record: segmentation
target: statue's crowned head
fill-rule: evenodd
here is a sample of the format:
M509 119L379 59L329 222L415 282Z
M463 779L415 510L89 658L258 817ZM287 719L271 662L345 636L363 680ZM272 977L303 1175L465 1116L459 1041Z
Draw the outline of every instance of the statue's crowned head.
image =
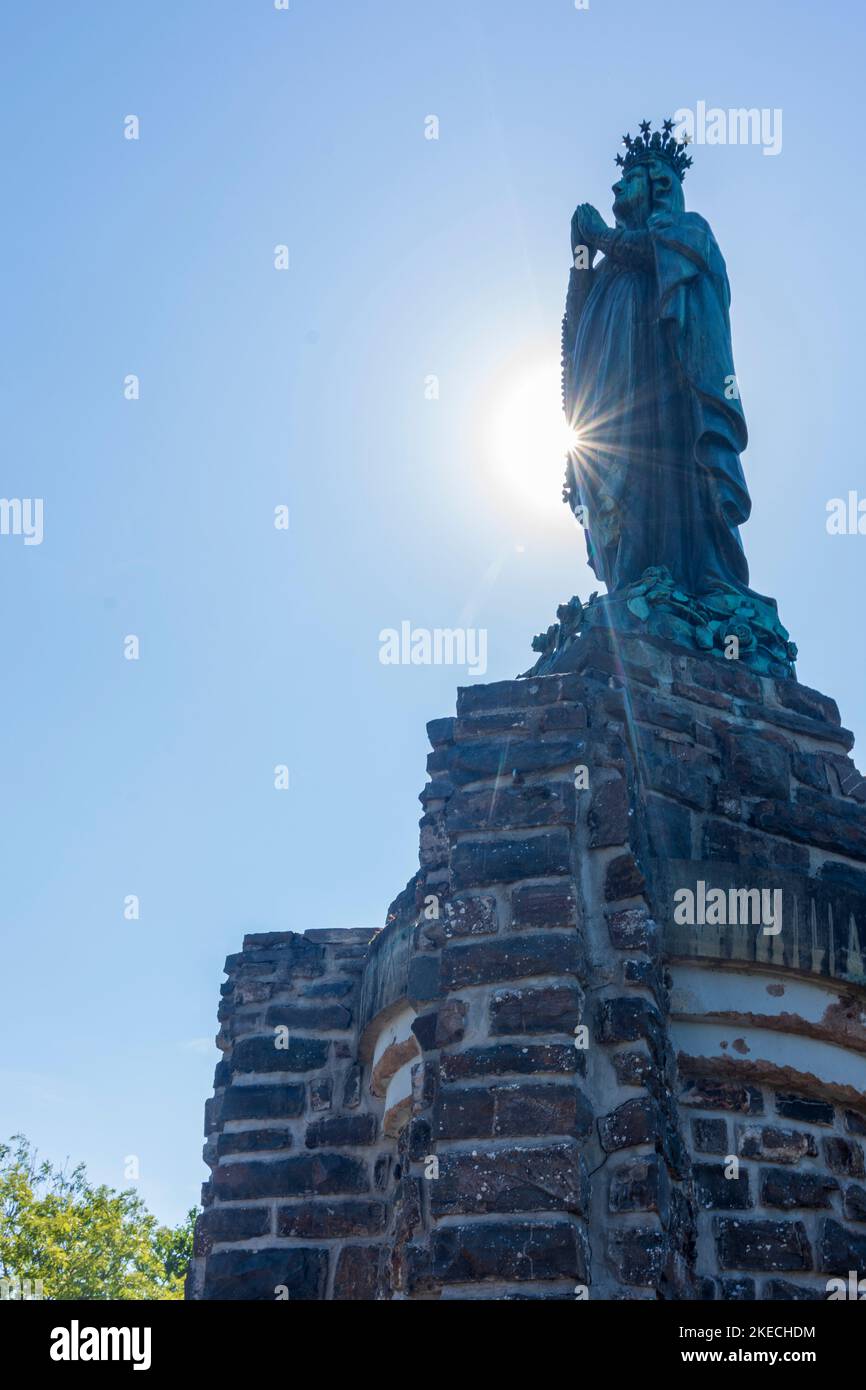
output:
M615 197L613 209L618 224L632 228L644 226L653 213L681 213L685 207L682 184L686 169L692 165L692 158L686 154L686 145L673 136L673 120L665 120L662 131L651 132L650 122L644 120L640 125L641 134L634 140L628 133L622 139L627 153L616 155L616 162L622 170L621 177L613 187Z

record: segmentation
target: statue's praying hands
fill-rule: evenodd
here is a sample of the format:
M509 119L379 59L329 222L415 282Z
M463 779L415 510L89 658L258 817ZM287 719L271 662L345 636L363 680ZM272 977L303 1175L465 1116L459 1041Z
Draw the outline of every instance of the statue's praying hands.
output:
M572 253L578 245L585 245L594 250L598 241L609 229L601 215L594 206L588 203L579 204L573 216L571 225L572 247Z

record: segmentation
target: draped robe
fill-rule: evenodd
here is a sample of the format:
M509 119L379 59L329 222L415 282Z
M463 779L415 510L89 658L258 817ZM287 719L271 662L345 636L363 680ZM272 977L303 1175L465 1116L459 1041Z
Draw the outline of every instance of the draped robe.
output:
M564 331L564 381L566 412L578 435L570 460L573 480L572 505L584 508L589 563L611 592L636 581L651 566L667 566L677 583L696 596L727 586L748 590L748 568L737 528L749 517L751 504L740 459L748 438L734 373L729 316L730 292L724 260L708 223L695 213L655 215L644 229L608 231L603 245L604 259L593 271L572 269Z

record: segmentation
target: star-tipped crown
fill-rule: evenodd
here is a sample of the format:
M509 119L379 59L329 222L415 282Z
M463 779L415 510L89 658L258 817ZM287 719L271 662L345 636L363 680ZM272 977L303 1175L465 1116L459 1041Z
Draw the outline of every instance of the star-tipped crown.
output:
M640 123L640 135L634 139L627 133L623 138L623 144L628 153L616 155L616 163L626 172L636 165L647 162L654 158L661 159L668 163L682 183L686 170L694 163L686 151L687 139L676 139L673 133L674 121L670 119L663 121L662 131L651 132L651 123L645 120Z

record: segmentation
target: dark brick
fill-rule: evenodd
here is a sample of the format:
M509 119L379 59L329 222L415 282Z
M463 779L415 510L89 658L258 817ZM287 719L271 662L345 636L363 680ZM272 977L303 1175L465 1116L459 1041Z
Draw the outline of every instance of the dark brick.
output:
M563 824L573 824L575 819L575 791L573 780L549 783L507 784L472 792L460 792L450 799L446 811L446 825L450 833L465 831L532 828Z
M625 1102L614 1111L598 1120L599 1137L603 1148L609 1152L641 1144L654 1142L660 1132L662 1124L660 1113L655 1102L647 1098L636 1098Z
M831 789L826 760L821 754L800 752L795 752L792 757L792 767L794 775L798 780L823 793L829 794Z
M555 702L562 698L562 678L557 676L526 678L458 688L457 703L458 718L477 712L502 709L517 709Z
M341 1155L324 1153L262 1162L238 1162L220 1165L214 1170L212 1180L216 1196L222 1200L243 1200L270 1197L286 1197L290 1195L325 1195L362 1193L370 1189L366 1165L359 1160Z
M365 1146L373 1142L378 1134L378 1123L375 1115L335 1115L313 1121L307 1127L305 1146L309 1149L327 1147Z
M640 906L614 911L607 911L607 926L612 945L618 950L652 950L657 944L658 928L645 906Z
M432 1125L428 1117L416 1116L409 1121L405 1133L406 1150L409 1161L418 1162L426 1158L430 1153L432 1145Z
M319 1199L313 1202L299 1203L279 1207L277 1213L277 1232L279 1236L303 1239L333 1239L351 1236L375 1235L384 1231L387 1219L386 1206L380 1201L327 1201Z
M469 741L439 750L428 757L428 772L445 773L457 784L510 775L513 770L523 774L576 766L586 762L587 739L578 735L564 735L543 739L506 736L485 741Z
M690 859L692 842L692 817L689 808L650 793L643 798L643 819L652 852L661 859Z
M494 1097L491 1089L474 1087L457 1090L444 1090L440 1092L436 1106L435 1125L436 1136L440 1138L459 1139L475 1137L492 1137L494 1121Z
M831 1104L818 1100L786 1093L777 1093L775 1099L775 1107L778 1114L786 1118L799 1120L814 1124L832 1125L834 1121L834 1109Z
M200 1214L196 1224L194 1254L199 1257L209 1254L214 1244L244 1241L268 1234L270 1229L270 1209L263 1207L240 1207L212 1206Z
M593 786L588 814L588 824L590 831L590 846L594 848L625 844L629 837L629 810L626 784L622 775L615 778Z
M699 1206L704 1209L731 1210L746 1210L752 1206L750 1192L748 1171L743 1171L735 1178L726 1178L724 1164L696 1163L693 1170L696 1198Z
M462 742L467 740L484 738L489 740L492 735L505 735L513 738L518 733L531 733L535 727L535 711L511 711L503 710L494 712L481 712L456 720L454 730L456 740Z
M273 1004L266 1010L265 1021L270 1026L280 1026L317 1031L344 1030L350 1027L352 1022L352 1010L345 1006L331 1003L315 1007L303 1006L296 1004Z
M621 962L622 976L622 983L627 986L639 986L652 992L656 997L660 996L662 989L662 981L658 966L655 962L639 959L626 959Z
M862 1136L866 1136L866 1118L859 1113L849 1110L845 1110L844 1115L846 1128L849 1133Z
M862 804L866 801L866 781L851 758L840 753L826 753L821 756L826 765L835 769L839 784L839 788L843 796L852 798Z
M774 684L774 694L779 703L799 714L831 724L840 725L841 720L837 703L831 698L794 680L777 680Z
M467 1283L488 1280L500 1282L539 1281L564 1279L585 1283L587 1275L587 1257L582 1232L572 1223L541 1224L485 1222L437 1229L432 1236L432 1270L435 1277L444 1284Z
M607 866L604 889L605 898L608 902L642 895L646 887L646 882L631 852L615 857Z
M724 741L726 768L729 777L746 796L760 796L787 802L790 794L790 767L787 753L778 743L768 738L766 733L747 730L731 725Z
M803 1173L777 1168L761 1170L761 1200L764 1205L786 1209L810 1208L815 1209L825 1209L831 1206L830 1195L840 1187L837 1181L821 1174Z
M712 800L712 786L704 762L709 763L709 759L696 763L657 749L644 759L643 776L648 786L677 802L682 802L697 810L708 810ZM683 746L676 744L677 750Z
M665 1235L656 1229L629 1228L612 1232L608 1237L608 1256L619 1278L624 1284L641 1287L657 1287L664 1261L665 1251Z
M541 732L559 732L587 728L587 712L584 706L564 703L542 709L539 725Z
M205 1138L220 1129L222 1124L222 1110L224 1102L224 1095L211 1096L205 1101L204 1116L204 1132Z
M847 1278L849 1271L854 1270L862 1278L866 1272L866 1233L853 1232L848 1230L835 1220L827 1218L823 1223L820 1244L820 1267L823 1272Z
M642 1038L652 1043L661 1041L662 1023L658 1009L654 1004L642 997L622 996L602 1001L598 1011L598 1040L605 1044L634 1041Z
M289 1037L287 1048L277 1048L275 1044L279 1034L268 1037L253 1037L241 1039L235 1044L231 1058L231 1069L233 1073L293 1072L301 1073L319 1069L326 1064L330 1045L329 1041L302 1037Z
M552 884L527 885L514 889L511 894L512 924L513 930L546 930L558 928L574 928L577 924L577 902L569 880L565 880L561 885Z
M831 741L839 745L847 751L853 747L854 737L851 731L835 725L829 725L821 721L769 706L762 708L745 702L741 711L743 718L762 720L790 733L801 735L823 741Z
M573 1034L575 1026L581 1021L582 993L576 985L558 985L538 988L522 988L498 991L493 996L490 1006L490 1031L492 1035L546 1033L558 1033Z
M305 1106L305 1088L303 1084L285 1085L236 1085L230 1087L223 1096L222 1117L223 1122L232 1120L273 1118L277 1119L297 1117L303 1113Z
M433 1049L434 1045L438 1012L435 1010L418 1016L412 1021L411 1030L417 1040L422 1051L428 1051Z
M428 722L426 728L429 741L434 748L440 745L453 743L454 738L456 721L455 717L442 717Z
M666 1210L669 1185L666 1166L657 1154L632 1158L616 1167L611 1174L609 1193L609 1210L613 1213L654 1211L661 1214Z
M866 1177L862 1144L839 1137L829 1137L822 1140L825 1159L831 1171L846 1177Z
M497 907L495 898L487 896L461 897L457 896L445 904L444 918L442 924L444 938L495 935L498 929Z
M574 1086L562 1086L521 1082L493 1088L496 1109L493 1132L494 1137L531 1136L543 1136L549 1134L566 1134L584 1138L590 1134L593 1120L592 1110L583 1093Z
M462 1000L445 1000L436 1014L436 1028L434 1038L434 1044L436 1048L441 1048L453 1046L463 1040L468 1009L468 1004Z
M725 1301L754 1301L756 1296L754 1279L746 1277L719 1279L720 1298Z
M784 1280L769 1280L766 1285L763 1297L767 1301L825 1301L827 1293L812 1288L796 1285Z
M750 868L770 869L777 867L794 868L802 872L809 872L809 852L805 847L772 838L744 828L727 821L708 819L704 825L702 833L702 859Z
M856 1184L853 1184L846 1189L844 1196L844 1214L847 1220L852 1220L856 1222L866 1222L866 1189Z
M452 795L455 789L454 784L450 779L444 776L433 776L429 782L425 784L418 798L424 807L435 801L445 801Z
M673 694L706 707L730 711L733 707L732 696L676 680L671 683Z
M374 1301L376 1297L380 1246L348 1246L339 1253L334 1281L333 1295L334 1301Z
M568 833L563 830L555 830L527 837L478 841L464 840L457 844L452 851L451 870L453 884L456 889L497 882L510 882L528 878L562 875L570 872L570 850Z
M666 665L656 648L633 637L629 639L628 650L632 655L641 657L640 661L627 659L623 654L623 648L609 635L596 629L582 635L580 641L580 653L585 664L581 666L584 680L602 680L606 688L605 693L609 692L608 676L612 676L621 682L646 684L654 688L659 687L655 672Z
M692 1130L693 1142L695 1150L700 1153L725 1154L729 1152L728 1146L727 1121L720 1119L693 1119L692 1124Z
M687 1080L679 1101L681 1105L746 1114L758 1115L763 1113L763 1101L760 1090L753 1087L717 1081L707 1078L693 1078Z
M591 1111L583 1094L573 1086L521 1082L482 1088L477 1087L441 1091L436 1106L435 1129L436 1137L450 1139L534 1136L550 1134L588 1135L592 1121Z
M458 1053L448 1053L442 1059L442 1078L446 1081L457 1081L479 1077L500 1076L509 1074L572 1073L581 1069L581 1057L572 1045L556 1045L502 1043L492 1047L470 1048Z
M738 1154L745 1158L768 1160L775 1163L796 1164L804 1157L817 1157L817 1147L814 1137L805 1131L795 1130L785 1130L772 1126L740 1128L738 1135Z
M229 1132L221 1134L217 1141L217 1157L221 1158L227 1154L248 1153L281 1150L289 1150L292 1146L292 1138L288 1129L258 1129L238 1132Z
M311 979L324 973L325 949L303 934L292 932L248 933L243 940L243 954L232 958L245 966L256 961L278 965L283 969Z
M415 1006L437 1000L441 994L441 969L439 955L416 953L410 958L408 971L407 990L407 998Z
M497 1148L492 1150L474 1149L470 1152L449 1152L439 1157L439 1178L431 1183L431 1210L438 1218L446 1215L554 1211L585 1212L589 1185L575 1145L561 1143L540 1148L533 1147Z
M442 967L443 991L452 991L471 985L500 982L541 975L557 975L582 974L584 969L583 953L576 935L558 933L509 937L505 939L489 940L466 946L448 947L443 954Z
M679 701L672 701L640 691L632 693L632 706L635 717L644 723L691 736L694 729L694 712L684 709Z
M310 1083L310 1106L312 1111L316 1112L331 1109L333 1097L333 1079L325 1077L326 1078L318 1078Z
M647 1052L639 1051L616 1052L610 1059L619 1085L627 1086L648 1087L658 1071L656 1064Z
M719 1262L723 1269L769 1271L812 1270L812 1256L805 1228L801 1222L753 1221L716 1217L714 1224Z
M759 802L751 809L750 820L757 828L782 836L787 836L800 842L859 859L866 859L866 829L859 806L834 801L830 798L820 797L821 804L810 803L804 798L805 788L799 788L796 804L788 805L766 801ZM858 816L856 821L838 813L849 805ZM819 797L818 793L809 792L810 797Z
M851 890L862 897L866 897L866 871L858 869L851 865L834 861L824 861L819 871L818 879L833 886Z
M289 1301L317 1301L324 1297L328 1256L325 1250L308 1247L218 1251L208 1258L203 1298L207 1300L247 1300L270 1301L282 1296L281 1289L287 1290Z
M361 1096L362 1069L360 1065L355 1064L347 1071L344 1083L342 1104L344 1108L354 1109L359 1105Z

